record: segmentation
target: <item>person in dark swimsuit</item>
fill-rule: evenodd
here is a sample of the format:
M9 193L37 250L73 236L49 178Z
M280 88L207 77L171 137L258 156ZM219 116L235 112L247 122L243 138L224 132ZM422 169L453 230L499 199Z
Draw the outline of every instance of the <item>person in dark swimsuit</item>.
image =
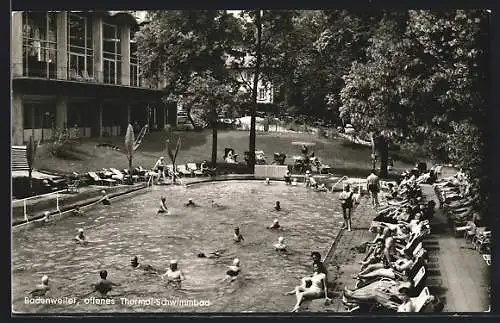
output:
M280 201L276 201L274 208L275 211L279 211L281 210Z

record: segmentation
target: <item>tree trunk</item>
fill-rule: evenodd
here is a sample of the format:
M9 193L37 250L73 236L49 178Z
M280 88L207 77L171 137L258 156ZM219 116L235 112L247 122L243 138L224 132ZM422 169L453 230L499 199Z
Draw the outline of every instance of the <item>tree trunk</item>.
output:
M261 45L262 28L261 19L261 12L262 11L258 10L256 18L255 23L257 30L256 62L254 74L252 93L251 118L250 134L249 147L249 157L248 164L250 172L254 174L255 160L256 134L256 121L257 99L257 88L258 84L261 61L262 60Z
M211 159L212 167L216 167L217 157L217 122L215 121L216 122L212 122L212 154Z
M129 174L128 183L131 184L132 184L133 180L132 182L132 156L130 156L129 159Z
M383 178L387 178L388 176L388 158L389 154L388 149L388 144L386 138L382 135L380 136L379 145L380 165L380 177Z
M202 127L201 127L195 123L191 115L191 108L188 108L186 112L187 112L187 117L191 124L192 124L195 131L201 131L202 129Z

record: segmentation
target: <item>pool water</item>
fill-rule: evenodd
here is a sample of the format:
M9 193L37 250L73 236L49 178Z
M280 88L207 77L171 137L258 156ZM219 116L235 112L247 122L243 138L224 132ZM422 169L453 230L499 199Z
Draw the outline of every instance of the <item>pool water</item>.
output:
M342 218L335 194L309 190L303 187L294 187L275 182L268 186L259 181L231 181L180 187L156 186L142 193L112 202L111 206L98 205L86 211L86 216L63 218L54 225L23 230L13 234L12 271L13 311L20 312L53 313L98 312L273 312L291 311L296 297L282 295L295 287L301 278L312 273L310 252L316 250L324 254L338 232ZM133 270L130 265L130 257L138 255L140 263L149 264L165 272L171 259L177 259L186 278L180 289L169 286L156 275L149 275L140 270ZM77 297L77 304L25 304L26 291L33 289L44 273L50 277L51 291L45 296L53 298ZM98 281L101 269L107 269L109 280L121 284L110 293L115 304L100 305L86 296L90 290L90 284ZM210 305L201 307L148 304L122 304L120 298L137 299L158 298L209 301ZM235 257L240 258L242 271L237 280L231 283L221 282L229 265ZM88 239L97 242L84 246L71 241L76 236L78 228L84 228ZM291 253L283 255L276 252L272 247L282 234ZM219 259L197 258L199 251L207 254L217 249L227 249ZM156 216L161 196L165 196L171 214ZM239 244L233 242L233 228L238 225L245 240ZM265 229L277 217L284 230L276 231ZM201 207L187 208L182 205L191 197ZM276 212L273 208L276 199L281 202L282 211ZM211 205L211 199L224 207L215 209Z

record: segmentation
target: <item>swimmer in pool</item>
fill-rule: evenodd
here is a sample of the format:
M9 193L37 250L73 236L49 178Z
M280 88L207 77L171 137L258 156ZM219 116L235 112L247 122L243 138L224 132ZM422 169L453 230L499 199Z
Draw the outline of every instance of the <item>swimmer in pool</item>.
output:
M224 208L224 206L220 204L219 204L213 200L211 200L211 206L214 208Z
M276 201L274 208L275 211L279 211L281 210L280 201Z
M161 197L160 206L159 211L158 209L157 214L166 213L168 213L168 209L166 205L166 199L165 197Z
M189 198L187 204L186 202L185 207L195 207L199 206L197 204L193 202L192 198Z
M76 242L84 244L88 242L88 241L85 235L84 236L84 231L81 227L79 230L78 228L78 234L74 239Z
M240 230L239 227L235 227L234 229L234 233L233 238L234 242L239 242L244 241L244 239L241 233L240 234Z
M38 284L35 289L30 292L29 294L33 296L43 296L50 290L49 283L49 277L46 275L44 275L41 279L41 284Z
M131 260L131 264L132 268L137 269L141 269L148 272L155 273L157 272L157 270L149 264L147 265L140 264L138 261L138 257L136 256L134 256Z
M111 204L105 190L102 190L101 193L102 194L101 203L104 205L109 205Z
M94 292L99 292L102 296L106 296L108 292L110 292L111 291L113 286L120 286L120 284L114 283L107 279L108 272L105 270L101 270L99 274L101 279L96 283L95 284L91 284L91 288L92 286Z
M43 220L45 224L54 224L54 220L52 215L51 215L49 211L46 211L44 212L44 216Z
M281 227L279 223L278 219L274 219L273 224L267 227L269 229L280 229Z
M237 258L236 257L233 261L233 263L231 266L227 266L230 268L226 271L226 277L223 279L225 280L227 279L231 281L234 281L237 277L241 271L240 262L241 261Z
M179 268L178 270L178 264L177 260L171 260L170 263L170 268L166 271L167 272L160 277L165 278L166 278L168 282L176 283L179 287L181 282L181 281L185 280L185 277L183 273Z
M274 247L276 251L281 252L286 252L287 247L285 243L284 242L284 237L279 237L278 242L279 243L274 244Z
M214 251L209 253L208 256L205 253L201 252L196 255L200 258L207 258L211 259L216 258L220 258L225 251L225 249L218 249Z
M72 215L76 216L80 216L85 214L84 213L79 207L80 206L76 206L72 213Z

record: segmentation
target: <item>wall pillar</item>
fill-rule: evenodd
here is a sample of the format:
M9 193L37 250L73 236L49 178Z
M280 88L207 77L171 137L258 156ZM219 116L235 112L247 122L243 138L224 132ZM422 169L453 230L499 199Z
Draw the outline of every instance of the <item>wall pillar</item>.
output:
M121 30L120 40L121 48L121 85L130 85L130 26L121 26L120 30Z
M68 79L68 33L67 35L68 27L68 12L65 11L57 13L57 34L57 56L56 60L57 64L57 79Z
M19 77L23 75L23 44L22 46L23 37L22 12L21 11L17 12L13 12L11 18L12 16L11 25L11 51L12 73L12 77Z
M103 49L102 45L103 41L102 36L103 38L103 32L102 27L103 29L102 21L103 23L102 17L93 17L92 24L93 41L94 59L94 77L97 82L101 83L104 81L103 66Z
M56 121L56 127L61 130L68 127L67 122L67 101L68 103L67 97L59 97L56 102L56 117L55 115Z
M102 137L103 133L103 104L102 102L98 102L98 116L97 120L98 132L99 137Z
M22 94L14 92L12 98L11 106L12 116L12 145L23 145L24 139L24 119L23 121L24 114Z
M164 123L163 121L164 127L164 129L167 129L168 121L167 123L168 119L168 109L166 105L164 104L162 105L163 109L163 115Z

